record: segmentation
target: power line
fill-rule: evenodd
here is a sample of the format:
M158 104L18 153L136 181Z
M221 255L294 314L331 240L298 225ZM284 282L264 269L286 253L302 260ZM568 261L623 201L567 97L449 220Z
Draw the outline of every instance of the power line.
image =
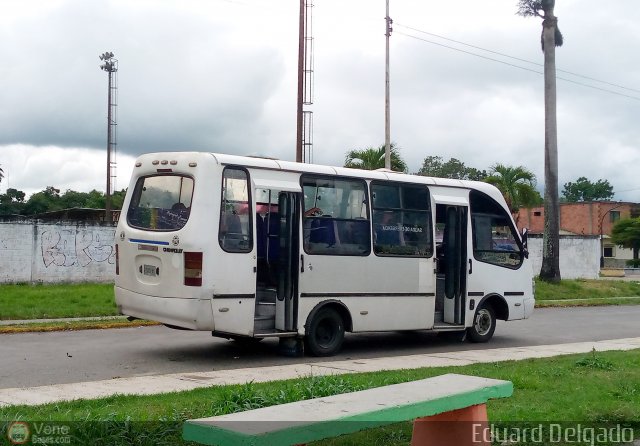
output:
M396 25L410 30L435 37L472 48L477 49L493 54L534 65L542 67L545 65L536 62L527 60L492 50L453 39L437 34L405 25L396 23ZM597 82L618 88L638 93L640 93L640 90L605 81L566 70L556 68L556 71L565 73L588 80Z
M542 75L544 72L540 71L493 58L469 51L436 42L399 31L395 33L417 40L456 51L494 62L503 64L512 67ZM633 96L607 89L565 78L556 75L556 79L582 86L593 89L612 94L635 100L640 101L640 97Z
M629 189L625 190L615 191L616 194L619 193L629 192L634 191L640 190L640 188L632 188L634 189Z

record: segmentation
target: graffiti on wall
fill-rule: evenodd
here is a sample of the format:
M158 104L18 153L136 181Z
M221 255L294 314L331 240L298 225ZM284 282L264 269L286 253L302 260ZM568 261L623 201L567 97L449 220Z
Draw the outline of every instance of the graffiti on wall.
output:
M115 254L113 244L115 231L99 231L83 229L54 229L41 232L41 243L42 259L47 269L52 265L63 267L85 267L95 262L107 262L111 264L115 264Z

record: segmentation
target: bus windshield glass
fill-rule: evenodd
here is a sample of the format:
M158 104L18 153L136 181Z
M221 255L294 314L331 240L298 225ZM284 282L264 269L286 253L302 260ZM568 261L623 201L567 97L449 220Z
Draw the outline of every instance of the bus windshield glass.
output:
M194 182L192 178L178 175L158 175L139 178L135 187L127 214L127 221L130 226L137 228L155 231L173 231L181 229L187 223L190 213Z

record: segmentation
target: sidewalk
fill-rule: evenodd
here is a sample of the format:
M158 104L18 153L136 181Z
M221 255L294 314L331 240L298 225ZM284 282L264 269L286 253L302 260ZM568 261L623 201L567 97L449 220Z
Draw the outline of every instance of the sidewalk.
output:
M640 338L629 338L603 341L573 343L539 346L475 350L382 358L335 361L231 370L131 377L98 381L25 388L14 388L0 389L0 407L12 405L35 405L80 399L95 399L120 394L146 395L189 390L217 385L241 384L249 382L265 382L299 378L312 375L316 376L420 368L426 367L461 366L477 363L487 363L534 358L542 358L570 354L587 353L593 349L600 351L640 349Z

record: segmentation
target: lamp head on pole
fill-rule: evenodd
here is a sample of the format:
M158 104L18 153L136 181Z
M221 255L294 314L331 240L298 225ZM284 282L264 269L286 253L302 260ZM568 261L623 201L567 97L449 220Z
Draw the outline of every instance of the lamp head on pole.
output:
M112 73L117 71L117 59L114 58L114 52L105 52L99 56L99 59L106 62L100 65L101 70Z

